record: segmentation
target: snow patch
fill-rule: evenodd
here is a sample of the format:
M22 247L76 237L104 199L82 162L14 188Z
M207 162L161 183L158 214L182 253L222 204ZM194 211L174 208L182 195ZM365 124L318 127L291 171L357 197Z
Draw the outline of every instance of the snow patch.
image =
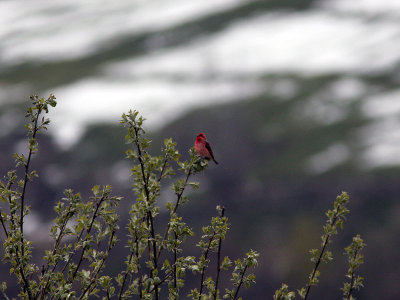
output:
M326 149L321 152L314 155L307 161L306 166L306 170L307 170L314 174L320 174L326 172L335 167L345 162L350 156L350 152L348 148L345 144L340 143L336 143L331 145Z

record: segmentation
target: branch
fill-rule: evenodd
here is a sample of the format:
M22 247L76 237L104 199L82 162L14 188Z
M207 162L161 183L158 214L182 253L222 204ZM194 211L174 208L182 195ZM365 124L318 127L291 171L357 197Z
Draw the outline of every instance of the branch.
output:
M98 210L105 198L104 194L100 199L100 201L96 204L96 208L94 213L93 214L89 228L86 230L87 232L86 238L90 232L92 228L94 222L97 216L97 214ZM71 282L74 280L81 264L82 263L84 254L88 246L86 245L85 245L81 253L81 255L79 261L70 281Z
M125 273L121 287L119 293L118 299L121 299L124 287L128 273L129 272L125 272ZM129 266L131 263L131 262L133 255L133 251L132 251L129 258L128 263Z
M351 272L351 275L350 288L347 295L346 294L346 299L350 300L351 299L351 295L354 289L354 285L355 273L353 272ZM357 254L357 251L355 251L353 258L355 258Z
M153 269L151 272L151 278L153 278L153 274L155 270L158 270L158 263L157 248L155 236L154 223L152 214L151 209L147 209L147 221L150 226L150 232L152 239L152 243L148 240L149 245L152 244L152 248ZM150 202L150 194L148 186L148 181L150 174L146 175L144 167L144 163L142 157L142 151L138 139L139 135L138 128L134 126L135 135L137 138L136 143L135 141L138 154L138 158L141 168L142 178L146 197L147 201L147 207ZM155 292L155 299L158 300L158 290L156 287ZM150 256L150 250L149 253Z
M178 237L175 231L174 233L175 240L174 255L174 264L173 268L174 278L174 287L177 291L177 269L176 265L177 259L177 248L176 246Z
M174 274L174 269L172 269L169 273L168 272L162 280L161 279L159 284L161 285L163 283L170 277ZM153 286L150 290L149 292L152 293L154 291L155 287ZM173 267L176 267L174 263Z
M211 244L214 239L216 233L214 230L213 233L209 240L206 250L203 253L205 262L206 262L211 245ZM199 293L199 297L198 299L200 300L201 298L203 287L204 286L203 284L205 272L206 266L205 264L202 268L201 273L201 279Z
M219 241L217 255L217 271L215 284L214 299L215 300L217 299L218 289L219 278L221 267L220 259L221 255L222 239L220 236ZM224 217L225 208L223 206L222 208L221 215L219 216Z
M61 273L65 273L64 272L66 268L70 263L72 258L75 254L77 250L76 247L70 254L67 261L64 265L64 266L61 271ZM85 230L86 229L82 229L78 237L77 238L76 243L79 243L81 240L83 233Z
M31 158L33 153L33 149L31 145L29 148L29 152L27 162L23 165L25 166L25 170L23 186L21 197L20 219L20 228L21 234L23 237L23 225L24 209L24 205L25 195L27 183L29 180L29 166ZM37 124L41 110L41 106L40 106L35 117L34 127L32 136L32 140L35 140L36 134L39 130ZM23 242L22 245L22 256L24 256L24 251Z
M21 199L20 214L20 221L21 243L21 263L23 263L23 259L25 255L25 245L23 231L23 221L24 217L25 199L26 187L29 180L29 167L31 159L33 152L33 146L30 144L28 158L25 164L25 171L22 191L20 199ZM36 134L39 130L37 125L40 113L43 107L39 106L35 118L33 131L31 140L35 140ZM29 280L26 279L24 274L23 274L22 270L24 266L21 266L21 275L23 278L25 284L29 299L33 299L31 290Z
M64 231L69 220L68 216L70 212L72 205L70 204L67 209L66 217L65 218L60 229L59 235L58 235L54 245L53 250L51 256L54 256L58 248L60 243L63 236ZM50 278L48 277L46 284L42 287L40 299L44 299L46 289L47 289L50 282ZM49 261L43 271L43 276L48 273L50 266ZM51 271L53 273L55 269L58 264L59 261L56 261Z
M4 299L9 300L10 300L10 299L2 289L0 289L2 296L3 294Z
M132 250L131 252L128 263L128 267L130 266L134 253L137 258L137 261L139 261L139 243L138 238L136 233L135 231L136 236L135 241L136 246L135 253ZM139 283L139 296L141 300L142 298L142 288L143 290L142 283L142 278L140 272L140 263L138 263L137 266L138 271L137 272ZM125 273L121 287L119 293L118 299L122 299L122 295L124 287L127 277L129 273L127 272L125 272Z
M17 263L19 267L20 274L24 283L24 289L28 294L28 299L33 299L32 293L29 281L26 277L24 270L25 265L23 261L25 254L25 245L23 231L24 204L26 186L29 179L29 167L30 161L32 154L32 147L29 152L28 160L25 165L25 173L24 177L23 190L20 199L21 199L20 212L19 228L21 235L20 241L21 243L20 252L21 250L21 259L19 256L19 250L17 245L15 245L15 252ZM37 131L37 119L36 117L35 126L35 131L32 138L34 138ZM16 224L11 212L11 221L15 227ZM10 196L9 202L11 205L11 194ZM2 220L3 228L4 230L5 228Z
M1 210L0 212L0 221L2 225L4 232L6 236L7 239L8 237L8 232L5 225L4 221L1 214Z
M12 172L8 172L8 182L5 190L8 191L8 204L11 210L11 201L12 201L11 196L11 186L14 184L13 175L15 175L15 171L10 171ZM8 238L9 235L7 229L5 225L4 219L3 219L0 211L0 218L2 225L4 231L7 238ZM14 215L11 211L10 213L10 221L14 228L16 227L15 224Z
M247 267L247 263L241 275L240 281L235 293L234 296L233 300L235 300L238 295L241 285L242 285L244 276L248 266Z
M312 285L313 284L311 284L314 278L318 268L320 264L327 245L328 245L331 235L329 234L327 234L325 239L323 243L322 249L320 252L319 256L312 273L308 283L307 286L306 293L303 299L306 300ZM338 214L336 214L334 218L332 220L330 224L332 226L335 224L338 218Z
M163 165L159 175L158 182L160 182L162 178L163 174L165 170L166 165L167 165L168 160L168 156L169 155L165 154Z
M103 257L99 266L96 271L92 273L92 276L90 284L88 285L79 298L79 300L83 299L83 298L89 290L89 295L90 297L90 293L96 285L93 287L92 288L93 283L96 283L96 279L98 275L102 269L106 259L108 258L110 252L113 247L113 239L115 234L115 230L113 230L109 240L108 247L106 252Z
M177 210L179 205L182 198L183 193L187 184L189 178L192 173L192 170L193 166L191 165L189 169L186 177L184 183L183 187L179 194L177 196L177 200L175 204L172 214L175 214ZM166 232L165 230L164 236L160 243L160 247L158 251L157 256L159 258L163 249L163 245L168 236L171 224L170 221L167 225Z
M19 256L18 245L14 245L15 249L15 255L20 274L22 279L24 283L24 290L30 290L30 289L25 288L29 286L29 282L26 278L22 264ZM14 218L15 211L14 214L11 210L10 217L10 223L11 221L12 228L16 229L17 227L16 221ZM10 179L7 186L7 190L10 190L12 185L14 182L10 177ZM12 200L11 198L11 194L10 192L8 199L9 206L11 207ZM28 298L30 294L30 299L33 299L29 292L28 294ZM8 236L7 233L6 231L6 235Z

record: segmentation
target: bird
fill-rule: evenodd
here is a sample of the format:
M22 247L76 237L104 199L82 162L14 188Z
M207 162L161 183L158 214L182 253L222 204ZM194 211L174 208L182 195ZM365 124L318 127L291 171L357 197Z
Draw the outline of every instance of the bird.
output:
M206 138L205 134L202 132L197 135L194 146L195 150L200 157L208 159L212 159L215 163L216 164L218 164L213 155L213 152L209 143Z

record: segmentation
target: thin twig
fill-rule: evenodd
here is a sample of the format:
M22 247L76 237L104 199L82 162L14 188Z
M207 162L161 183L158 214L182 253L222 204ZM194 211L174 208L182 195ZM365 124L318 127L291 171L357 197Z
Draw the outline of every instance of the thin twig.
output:
M214 298L214 300L218 299L217 298L218 290L219 277L221 269L221 261L220 263L221 256L222 238L221 236L219 239L219 241L217 255L217 269L215 285ZM224 217L225 208L223 206L222 208L221 215L219 216Z
M4 221L1 214L1 210L0 212L0 221L2 225L4 232L6 236L7 239L8 237L8 232L5 225Z
M153 272L159 269L157 264L158 260L157 253L157 248L155 236L154 224L151 209L148 209L147 214L147 220L150 226L150 232L152 240L152 251L153 269L150 273L151 278L154 278ZM144 163L142 157L142 151L139 143L137 140L136 146L138 154L138 158L141 168L142 178L144 186L145 193L147 201L147 205L151 204L150 203L150 194L148 186L148 179L150 174L146 175L144 167ZM136 137L139 137L138 127L133 127ZM158 300L158 288L155 288L155 299ZM148 254L150 255L151 250Z
M3 295L4 299L9 300L11 299L5 294L6 293L2 290L0 290L2 295Z
M241 275L240 281L235 293L234 296L233 300L235 300L238 295L241 285L242 285L244 276L247 269L247 265L246 265Z
M73 256L74 256L78 249L75 248L70 254L67 261L64 265L64 266L61 271L61 273L65 273L64 272L67 266L69 266ZM81 240L83 233L86 230L83 228L77 238L76 243L79 243Z
M79 300L83 299L83 298L89 290L89 294L96 286L92 287L93 284L96 283L96 279L98 275L102 269L106 259L108 258L110 252L113 247L113 239L115 234L115 230L113 230L109 240L108 247L106 252L103 257L99 266L96 271L92 273L91 283L89 284L83 292L79 299Z
M163 283L170 277L174 274L174 270L173 269L168 273L167 273L165 277L162 280L161 279L159 284L161 285ZM149 292L151 293L153 292L155 287L153 286L150 290Z
M348 300L352 299L351 298L351 295L354 289L354 285L355 275L354 271L351 272L351 277L350 288L347 295L346 296ZM358 253L358 252L356 249L353 256L353 259L355 259Z
M33 151L31 146L29 150L28 158L25 164L24 163L25 169L24 180L22 192L21 197L20 219L20 228L21 234L23 237L23 225L24 205L25 195L27 183L29 180L29 166ZM35 117L34 127L32 136L32 140L34 140L38 131L37 123L41 112L41 106L37 111L37 113ZM24 256L24 247L22 247L22 256Z
M128 273L129 272L125 272L125 273L121 287L119 293L118 299L121 299L124 287ZM131 263L132 258L134 253L132 252L134 251L132 251L129 258L128 263L128 268Z
M96 203L96 208L91 220L91 222L88 229L86 230L87 232L86 238L90 232L92 228L94 222L97 216L97 214L98 210L105 198L103 195L97 204ZM77 273L83 260L83 257L86 250L88 246L86 245L85 245L81 253L81 255L78 263L73 274L71 280L70 278L70 282L72 282L76 276Z
M137 258L137 274L139 282L139 296L141 300L143 296L142 294L144 292L142 291L143 289L142 277L140 272L140 268L139 251L139 242L137 238L136 240L136 252L135 254Z
M304 299L305 300L306 300L312 285L311 282L312 282L314 278L318 268L322 260L322 257L329 242L331 236L332 235L328 234L325 239L323 245L322 249L320 253L317 261L314 268L308 283L307 286L306 293ZM338 215L335 215L330 224L332 226L335 224L338 218Z
M71 204L67 207L67 211L66 216L60 229L60 231L55 242L51 256L54 256L60 244L65 229L69 219L70 210L72 206ZM44 299L44 297L46 293L45 292L50 282L50 277L48 277L45 285L42 287L40 299ZM46 267L44 267L44 270L42 276L49 273L48 272L50 265L48 261ZM56 261L51 271L53 273L55 269L58 264L59 261L60 260Z
M19 256L18 245L14 245L15 250L15 254L17 262L17 264L19 267L19 271L21 276L24 283L24 291L28 289L25 287L29 286L29 283L27 279L26 278L23 267L21 264L21 261ZM15 230L17 227L16 221L14 218L15 210L13 213L11 210L10 217L10 221L13 229ZM7 188L7 190L10 190L12 185L14 182L13 181L9 181ZM11 193L8 198L8 201L10 207L11 205ZM29 293L28 292L28 297L29 297ZM33 299L32 298L28 298L31 299Z
M29 180L29 167L33 151L32 147L29 147L29 151L28 158L25 164L24 163L25 169L25 171L22 191L20 199L21 199L20 214L20 221L21 243L21 263L23 263L23 259L25 255L25 245L23 231L24 207L25 209L25 197L26 187ZM32 140L34 140L38 131L37 123L38 123L39 116L41 112L41 105L40 107L37 111L35 118L34 127L33 129ZM26 290L28 294L28 299L33 299L31 290L29 280L24 279L24 281L26 285ZM24 276L21 271L22 278Z
M189 170L185 179L183 187L180 192L177 196L177 200L174 207L172 214L175 214L177 210L179 205L182 198L183 193L187 184L189 178L192 173L192 166L190 166ZM163 238L160 243L160 247L158 251L157 256L159 258L163 249L163 245L168 236L171 224L170 221L167 225L166 231L165 232Z
M135 242L136 246L134 251L131 251L130 256L128 262L128 268L131 263L133 258L133 255L135 255L137 259L137 262L139 262L139 241L136 230L135 228ZM142 282L142 278L140 272L140 263L137 263L137 274L139 282L139 296L141 300L142 298L142 288L143 290ZM129 272L125 272L123 280L119 293L118 299L121 299L128 274L130 274Z
M158 182L160 182L162 178L163 174L165 170L166 164L167 166L168 158L167 153L164 158L164 160L162 168L159 175Z
M14 181L12 181L12 177L10 174L9 177L7 185L6 190L9 191L9 195L8 200L9 208L11 205L11 186L13 185ZM7 238L8 238L8 232L5 225L4 221L2 217L1 212L0 211L0 217L3 228ZM13 217L13 213L11 211L10 216L10 220L12 224L15 228L15 222ZM17 253L18 255L18 252Z
M204 265L201 271L201 277L199 293L199 297L198 299L200 300L201 298L203 287L204 286L203 284L205 273L206 265ZM207 247L203 255L204 255L204 261L206 262L211 245L211 244L214 239L215 235L215 230L209 240Z
M177 259L177 249L175 245L174 249L174 265L173 269L174 275L174 287L176 290L177 292L177 269L176 265ZM178 243L176 242L178 238L176 232L174 232L175 244L176 245Z

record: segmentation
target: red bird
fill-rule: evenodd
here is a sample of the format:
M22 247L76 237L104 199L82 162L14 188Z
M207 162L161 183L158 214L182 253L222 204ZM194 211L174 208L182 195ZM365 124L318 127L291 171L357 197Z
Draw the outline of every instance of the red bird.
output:
M214 158L212 150L209 143L208 142L204 133L199 133L197 137L196 136L195 144L194 146L197 153L197 154L203 158L212 159L217 165L218 163Z

